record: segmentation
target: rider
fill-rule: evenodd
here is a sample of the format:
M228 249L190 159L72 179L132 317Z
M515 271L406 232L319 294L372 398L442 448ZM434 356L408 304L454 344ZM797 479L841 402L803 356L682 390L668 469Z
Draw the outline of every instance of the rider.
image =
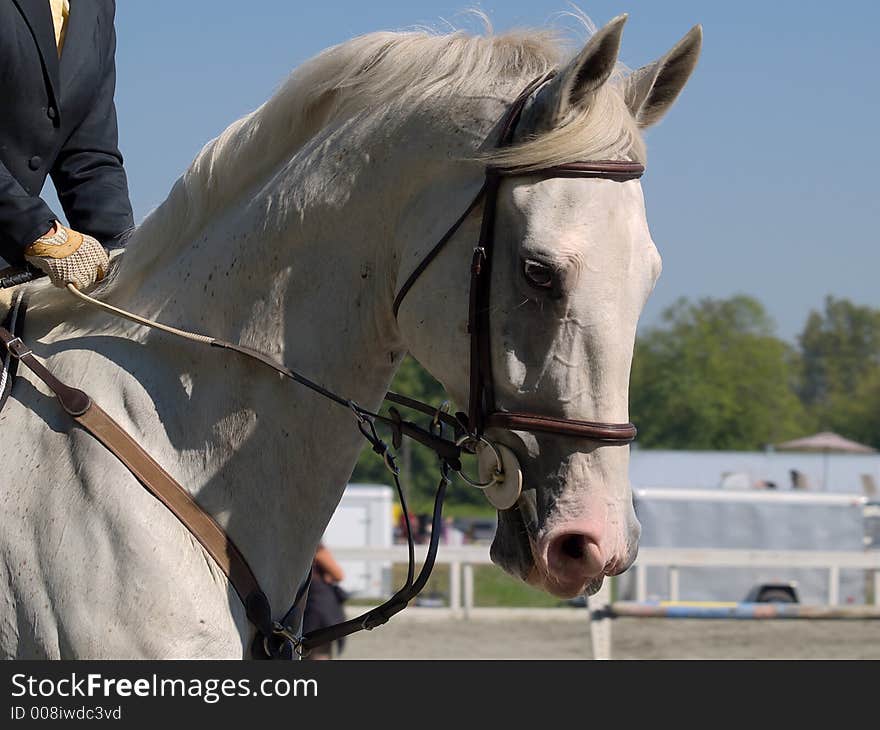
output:
M0 123L0 256L13 265L22 265L26 261L45 272L57 287L72 283L81 288L89 288L106 274L109 262L105 247L114 248L124 245L124 234L134 226L127 182L117 141L117 123L114 102L115 80L115 0L103 0L87 3L64 0L18 0L0 3L0 99L4 99ZM51 177L71 228L66 227L39 196L47 175Z

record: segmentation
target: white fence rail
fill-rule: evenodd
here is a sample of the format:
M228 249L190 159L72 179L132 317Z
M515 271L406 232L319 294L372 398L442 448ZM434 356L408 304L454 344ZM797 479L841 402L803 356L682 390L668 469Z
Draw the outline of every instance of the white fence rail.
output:
M839 605L840 570L845 569L861 569L873 572L873 597L876 604L880 595L880 551L862 552L827 551L804 551L709 549L657 549L647 548L641 550L634 566L636 577L636 601L645 601L647 597L647 567L652 566L669 567L668 580L668 596L671 601L679 600L679 567L711 567L728 568L735 567L766 568L770 567L827 569L828 573L828 605Z
M828 573L828 605L839 605L839 582L841 569L860 569L873 572L873 598L875 604L880 604L880 551L864 552L701 549L642 548L632 569L636 574L636 597L639 602L647 599L647 568L652 565L669 567L668 591L670 600L679 600L679 568L688 567L787 567L827 569ZM450 609L467 617L474 607L474 565L491 564L487 545L470 545L466 546L441 546L437 558L437 564L449 564L450 590ZM408 559L407 547L402 544L386 548L360 547L329 547L338 560L405 563ZM427 546L416 546L416 559L420 564L425 558Z

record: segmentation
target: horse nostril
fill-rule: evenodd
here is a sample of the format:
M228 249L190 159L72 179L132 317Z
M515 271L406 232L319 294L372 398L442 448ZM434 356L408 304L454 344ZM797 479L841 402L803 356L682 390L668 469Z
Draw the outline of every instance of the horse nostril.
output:
M576 560L580 560L584 558L586 554L585 538L583 535L571 534L563 538L560 545L560 549L563 554L568 557Z
M549 540L546 554L547 568L551 575L562 576L590 576L595 577L601 573L606 563L604 556L596 541L592 539L588 532L568 531L557 535Z

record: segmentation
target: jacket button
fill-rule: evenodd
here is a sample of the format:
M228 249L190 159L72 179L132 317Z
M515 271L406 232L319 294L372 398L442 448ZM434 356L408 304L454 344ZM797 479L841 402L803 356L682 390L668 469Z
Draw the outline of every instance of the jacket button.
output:
M28 160L28 165L31 170L36 171L40 169L42 164L42 159L38 156L33 156Z
M47 114L49 118L50 119L54 120L56 118L57 114L55 107L51 106L49 106L47 110Z

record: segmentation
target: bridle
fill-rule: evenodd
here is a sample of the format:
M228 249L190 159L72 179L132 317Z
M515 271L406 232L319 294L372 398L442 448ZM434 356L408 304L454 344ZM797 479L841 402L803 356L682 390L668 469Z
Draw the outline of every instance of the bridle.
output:
M483 202L483 210L479 241L472 252L468 323L470 346L469 402L466 416L459 416L463 429L475 440L483 439L486 430L491 427L530 432L543 432L565 436L589 439L608 444L628 444L636 438L636 427L631 423L612 423L578 420L525 412L502 411L497 408L494 393L491 362L490 323L490 289L498 195L503 178L526 175L544 178L567 177L608 179L621 182L641 178L645 167L637 162L610 160L593 162L576 162L528 171L512 168L487 167L483 185L463 214L419 263L400 288L392 306L396 318L408 293L472 212ZM552 77L551 73L532 82L512 104L502 122L498 148L510 145L523 110L530 96Z
M407 581L388 601L356 618L302 635L299 629L308 589L309 576L301 583L292 608L279 620L275 620L269 602L242 553L218 523L154 460L84 392L61 383L36 358L21 338L0 326L0 341L12 357L26 366L51 389L66 412L116 456L145 488L166 505L211 555L245 605L247 617L257 630L252 653L259 658L290 658L360 630L376 628L407 606L426 584L434 565L442 529L442 507L450 471L457 471L471 485L484 489L505 478L501 447L485 436L488 428L547 433L593 440L604 444L626 445L635 438L636 430L632 423L609 423L577 420L532 413L497 410L491 368L489 301L497 199L502 178L519 176L602 178L621 182L640 178L645 168L637 162L615 161L576 162L535 170L488 167L481 189L461 216L411 273L397 293L392 307L396 318L407 294L481 201L484 205L479 239L471 261L468 327L470 335L470 393L467 413L451 414L444 410L389 391L384 400L432 416L427 429L403 418L395 406L385 415L372 412L297 373L263 353L241 345L185 331L147 319L97 300L69 286L71 294L116 316L205 345L231 351L262 364L352 412L363 435L391 471L405 516L409 558ZM378 422L391 429L393 446L398 449L406 436L433 450L439 456L441 476L435 497L430 544L421 571L415 576L414 546L405 498L394 457L375 429ZM499 147L511 144L517 124L530 95L553 76L549 74L531 83L512 104L500 125ZM476 453L482 444L494 454L495 465L489 482L476 482L462 474L461 452ZM1 279L0 286L23 284L35 277L27 273ZM444 427L452 427L453 438L445 437Z

